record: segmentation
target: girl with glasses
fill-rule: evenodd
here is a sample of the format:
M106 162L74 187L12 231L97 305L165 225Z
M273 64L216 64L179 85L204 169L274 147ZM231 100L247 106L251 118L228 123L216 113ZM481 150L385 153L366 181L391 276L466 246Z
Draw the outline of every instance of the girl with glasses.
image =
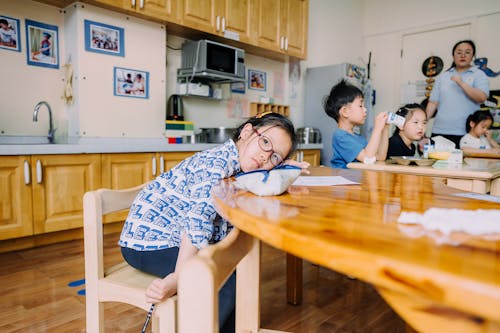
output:
M284 116L274 113L266 113L249 119L237 129L233 138L214 148L197 153L145 185L134 201L124 225L119 242L124 259L132 266L140 270L159 277L148 286L145 297L147 302L155 303L176 294L178 273L184 263L201 249L225 238L232 228L228 221L219 216L215 210L211 196L211 189L223 179L233 176L242 171L247 172L260 169L268 170L283 163L295 165L305 169L310 165L306 162L296 162L288 159L296 148L297 143L293 124ZM235 282L234 272L219 292L219 326L222 332L234 332Z

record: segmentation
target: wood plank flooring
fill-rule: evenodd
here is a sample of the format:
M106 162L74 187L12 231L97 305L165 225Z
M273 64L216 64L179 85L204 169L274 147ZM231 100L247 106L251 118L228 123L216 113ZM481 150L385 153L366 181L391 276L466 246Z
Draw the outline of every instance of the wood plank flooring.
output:
M294 306L286 303L285 273L285 254L268 246L262 245L262 310L261 322L263 327L273 329L302 333L319 332L346 333L353 332L393 333L406 332L406 325L388 306L371 286L321 267L304 262L304 299L302 305ZM32 249L1 254L0 255L0 333L85 332L85 298L77 293L84 285L71 287L67 284L84 278L83 240L76 240ZM105 306L106 332L121 333L140 333L145 317L145 312L123 304L110 303ZM122 260L117 244L118 234L105 235L105 251L107 264L113 264Z

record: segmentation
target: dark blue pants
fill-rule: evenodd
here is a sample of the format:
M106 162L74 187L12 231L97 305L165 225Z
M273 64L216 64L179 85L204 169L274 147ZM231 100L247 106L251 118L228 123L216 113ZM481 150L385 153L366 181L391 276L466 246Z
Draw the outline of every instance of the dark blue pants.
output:
M148 251L138 251L128 248L122 247L121 250L123 257L131 266L139 270L162 278L175 271L176 262L178 256L179 248L177 247L162 250ZM234 333L235 298L236 276L234 271L219 292L219 325L221 333Z

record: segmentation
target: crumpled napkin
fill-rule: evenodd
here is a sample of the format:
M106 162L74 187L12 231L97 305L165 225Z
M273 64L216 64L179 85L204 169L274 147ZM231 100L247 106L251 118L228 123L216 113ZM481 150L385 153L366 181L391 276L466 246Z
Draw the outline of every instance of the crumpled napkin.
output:
M482 235L487 234L500 233L500 209L486 209L470 210L456 209L434 208L430 208L423 215L415 212L401 212L398 222L405 224L420 224L427 229L440 231L447 235L453 232L463 232L474 235Z
M235 184L238 188L247 190L255 194L260 196L279 195L286 191L287 189L295 180L300 174L302 170L300 167L289 165L282 165L269 170L257 170L244 173L240 173L235 176L236 180Z

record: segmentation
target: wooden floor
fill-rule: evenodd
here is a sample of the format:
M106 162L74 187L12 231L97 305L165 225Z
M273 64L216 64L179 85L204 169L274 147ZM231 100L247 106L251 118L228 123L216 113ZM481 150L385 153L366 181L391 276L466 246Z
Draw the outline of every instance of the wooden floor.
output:
M350 332L391 333L406 332L405 324L387 305L372 287L359 281L311 264L304 261L304 300L301 306L293 306L286 303L285 276L285 253L264 245L262 249L262 314L261 319L262 327L295 332L327 332L346 333ZM84 279L83 241L78 240L22 251L0 254L0 333L85 332L85 297L79 295L77 291L84 289L84 285L70 287L69 283ZM140 333L145 317L145 312L126 305L112 303L105 306L106 332L118 333L122 332ZM116 244L118 234L107 235L105 240L106 246L105 252L110 264L120 261L121 255Z

